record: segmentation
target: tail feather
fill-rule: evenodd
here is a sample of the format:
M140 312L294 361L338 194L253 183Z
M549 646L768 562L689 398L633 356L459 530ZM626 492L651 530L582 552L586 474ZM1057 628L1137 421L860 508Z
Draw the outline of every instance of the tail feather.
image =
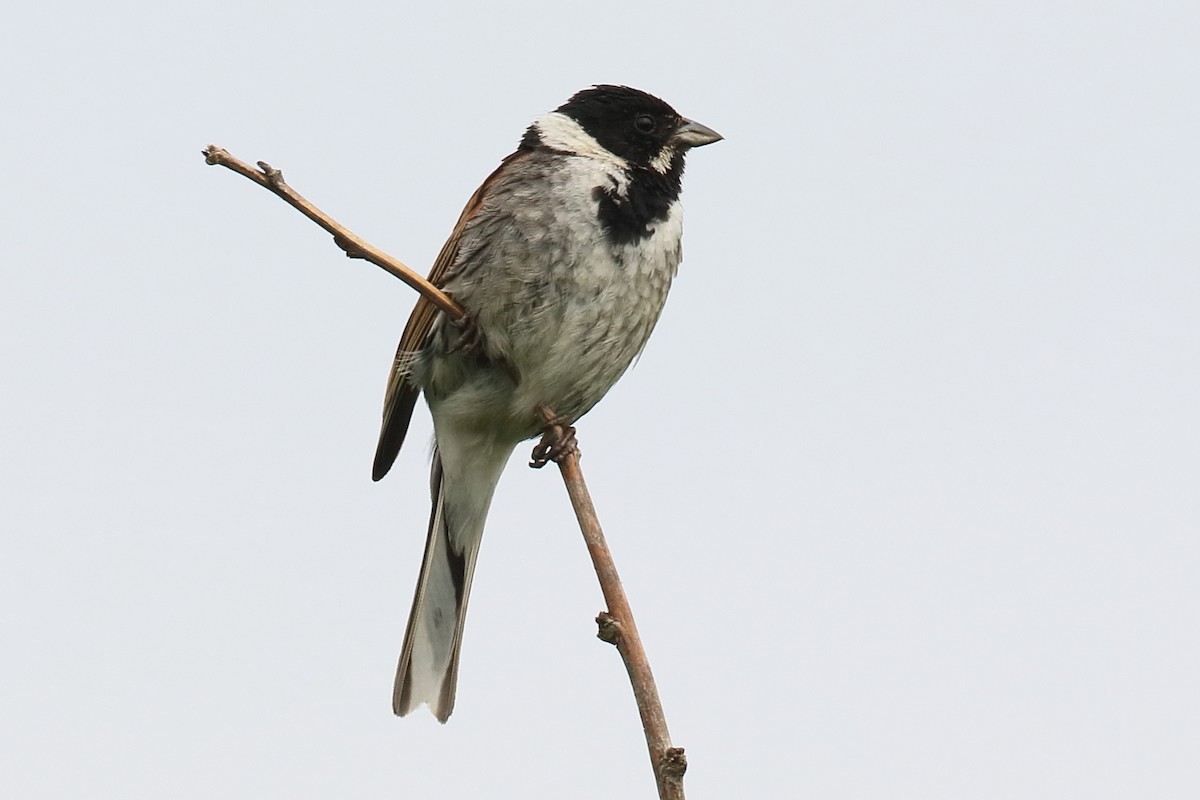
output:
M393 713L403 716L425 702L440 722L445 722L453 711L463 628L474 569L487 512L495 485L512 448L505 448L503 453L474 450L467 462L447 471L443 466L443 453L435 448L431 473L432 507L424 556L396 674L393 696Z

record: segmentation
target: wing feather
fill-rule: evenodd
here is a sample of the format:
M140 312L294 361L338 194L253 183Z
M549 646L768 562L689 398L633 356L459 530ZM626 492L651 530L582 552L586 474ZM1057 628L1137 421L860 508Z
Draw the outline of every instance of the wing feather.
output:
M441 312L439 308L422 296L418 299L405 327L389 373L385 397L381 430L372 471L373 480L378 481L389 471L405 439L418 396L422 390L411 381L412 364L425 346ZM488 193L514 161L523 155L525 151L519 151L506 158L469 199L450 236L440 251L427 280L442 289L455 273L463 234L470 222L484 206Z

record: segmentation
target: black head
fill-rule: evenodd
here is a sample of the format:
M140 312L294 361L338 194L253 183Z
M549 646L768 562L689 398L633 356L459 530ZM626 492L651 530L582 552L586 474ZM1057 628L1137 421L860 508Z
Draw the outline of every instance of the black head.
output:
M688 149L721 140L721 136L707 127L682 117L664 101L639 90L621 86L600 85L580 91L553 112L538 119L527 131L519 150L544 150L607 162L609 169L620 168L626 175L622 181L609 176L593 189L601 223L612 240L619 243L632 243L654 234L655 223L668 217L680 194L685 153Z
M688 148L720 140L720 136L707 128L684 118L665 102L649 94L629 87L609 85L597 85L577 93L556 109L556 113L569 117L606 150L634 167L655 167L660 173L682 165L682 155ZM525 143L538 136L538 131L532 128Z
M607 150L637 166L646 166L661 153L683 121L682 117L670 106L659 98L629 87L602 85L580 91L556 110L576 121Z

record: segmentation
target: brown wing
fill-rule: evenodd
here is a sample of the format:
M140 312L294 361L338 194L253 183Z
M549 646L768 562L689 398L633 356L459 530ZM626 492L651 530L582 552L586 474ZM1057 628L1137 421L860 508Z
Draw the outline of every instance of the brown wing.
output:
M415 405L421 389L410 381L410 369L413 358L424 346L441 311L423 296L418 299L405 327L389 375L384 403L382 425L373 466L373 480L378 481L389 471L404 441ZM442 289L452 275L463 232L468 223L481 209L488 191L512 162L523 154L519 151L507 157L470 198L453 231L441 250L428 277L429 282Z

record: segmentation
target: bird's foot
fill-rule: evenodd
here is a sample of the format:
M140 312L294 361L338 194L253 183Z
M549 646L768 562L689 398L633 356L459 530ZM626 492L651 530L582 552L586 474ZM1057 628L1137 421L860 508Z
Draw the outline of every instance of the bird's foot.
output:
M550 462L560 463L564 458L579 452L575 428L566 424L566 418L556 417L543 410L547 418L541 440L534 448L529 466L536 469L540 469Z

